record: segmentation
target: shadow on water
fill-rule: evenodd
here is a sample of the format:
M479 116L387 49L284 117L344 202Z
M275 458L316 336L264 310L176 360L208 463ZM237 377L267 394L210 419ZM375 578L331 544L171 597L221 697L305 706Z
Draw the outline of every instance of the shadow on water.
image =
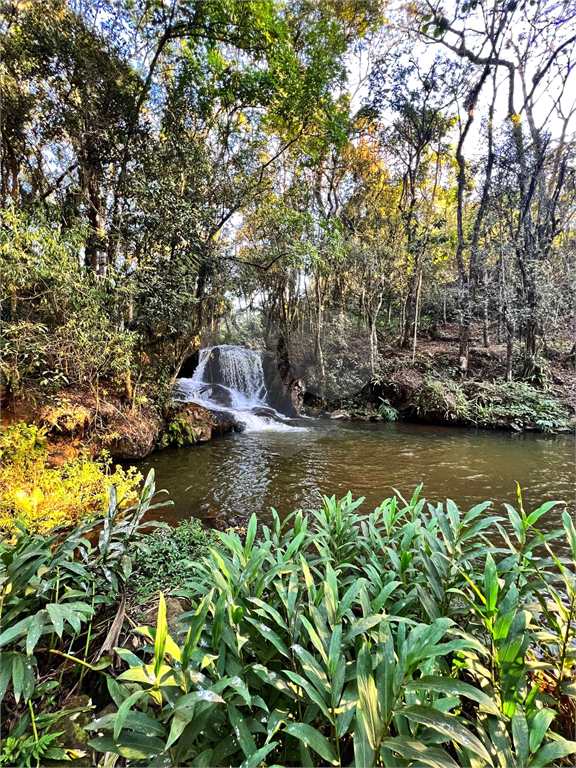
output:
M157 487L167 489L175 505L157 510L157 515L171 523L190 516L204 518L209 525L216 516L230 525L243 525L254 511L263 522L270 521L270 507L275 507L282 518L296 508L309 509L319 504L321 494L342 496L350 490L354 497L366 496L363 511L370 512L396 488L407 497L420 482L424 483L423 495L433 503L451 498L464 510L483 500L492 500L497 511L503 512L502 503L516 503L516 481L522 486L525 510L531 510L548 499L567 500L570 509L574 507L575 443L573 435L546 436L397 423L393 424L302 420L306 430L282 431L257 431L229 435L202 445L158 452L138 464L143 474L152 466L156 469ZM556 508L539 521L544 532L560 527L562 508Z

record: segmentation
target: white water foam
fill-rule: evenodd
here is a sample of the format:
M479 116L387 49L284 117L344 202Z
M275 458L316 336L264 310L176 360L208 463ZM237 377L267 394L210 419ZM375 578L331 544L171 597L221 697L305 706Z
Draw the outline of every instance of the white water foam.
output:
M242 424L245 431L260 431L264 430L279 431L301 429L290 425L284 416L268 406L261 357L256 351L230 345L221 345L200 349L198 365L192 377L180 379L173 396L177 401L197 403L211 410L231 414L237 423Z

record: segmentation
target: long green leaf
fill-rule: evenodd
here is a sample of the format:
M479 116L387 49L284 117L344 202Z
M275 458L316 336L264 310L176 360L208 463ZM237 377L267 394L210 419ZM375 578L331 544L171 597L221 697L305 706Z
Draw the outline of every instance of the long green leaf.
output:
M310 747L324 759L333 765L338 765L338 760L336 754L329 741L320 733L310 725L302 723L289 723L285 726L284 731L302 741L305 745Z
M445 750L435 747L430 747L418 741L405 736L383 739L382 746L400 754L403 758L422 764L428 765L432 768L458 768L458 765Z
M446 714L427 706L417 705L397 711L396 714L401 715L411 721L434 729L450 740L453 740L476 753L489 763L491 759L489 753L479 739L466 728L456 716Z
M114 729L113 733L114 739L118 739L123 727L130 709L133 705L135 703L144 696L148 695L148 691L138 690L130 695L119 707L114 725Z
M356 706L356 722L353 736L354 744L354 751L355 765L359 767L370 768L375 764L376 753L370 742L365 726L364 715L361 706Z
M497 716L500 716L500 712L494 700L480 690L469 684L459 680L451 678L436 676L424 676L422 678L408 682L405 686L406 690L420 690L431 691L444 694L448 696L464 696L477 702L483 706L487 711Z
M228 705L227 710L230 721L242 750L247 758L254 754L257 750L256 744L252 735L246 723L245 717L241 713L234 705Z
M528 764L529 768L546 768L551 765L554 761L572 754L576 753L576 742L566 740L562 738L558 738L542 747Z
M163 593L160 591L159 602L155 641L154 648L154 672L157 677L163 664L166 642L167 632L166 605Z

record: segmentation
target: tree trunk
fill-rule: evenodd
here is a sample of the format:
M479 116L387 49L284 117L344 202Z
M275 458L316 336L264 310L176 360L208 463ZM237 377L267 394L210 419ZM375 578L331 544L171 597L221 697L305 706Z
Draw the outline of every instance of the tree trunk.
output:
M416 362L415 361L416 350L417 344L417 340L419 323L420 307L421 299L422 277L422 271L420 271L417 291L416 298L416 302L414 324L413 336L412 359L412 363Z
M103 205L102 200L98 186L95 180L91 179L88 184L88 199L89 201L87 214L90 226L90 233L87 239L85 254L85 260L86 266L90 267L98 275L105 276L107 271L107 257L104 248L104 226Z
M505 381L512 381L513 356L514 346L514 324L508 320L506 323L507 340Z
M320 396L324 398L325 389L326 375L325 364L322 347L323 310L322 299L322 295L320 283L320 277L318 274L315 281L317 308L317 317L315 343L315 351L319 373L319 388Z
M407 297L405 307L404 321L402 330L401 343L401 348L409 348L414 335L418 330L417 310L419 287L421 283L422 273L421 254L418 254L414 263L414 267L409 276Z
M470 333L470 310L468 297L466 297L464 306L462 310L459 333L459 367L462 375L466 375L468 371L469 361Z

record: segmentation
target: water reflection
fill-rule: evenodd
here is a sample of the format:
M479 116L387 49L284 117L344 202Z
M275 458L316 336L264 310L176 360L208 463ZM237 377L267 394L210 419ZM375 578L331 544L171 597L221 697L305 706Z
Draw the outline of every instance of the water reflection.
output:
M264 522L269 520L272 505L283 517L297 507L310 508L317 505L321 494L341 496L350 490L355 497L366 496L364 511L370 511L397 488L404 495L410 495L417 484L423 482L426 499L435 502L451 498L462 508L468 508L481 501L491 499L499 512L504 502L516 503L516 481L522 487L526 509L531 509L548 499L562 499L574 506L575 444L573 435L546 436L404 424L376 424L352 422L306 421L307 430L290 432L256 432L229 435L206 444L183 449L170 449L154 454L139 464L142 471L155 467L158 487L167 489L175 505L157 511L170 522L192 515L202 517L206 504L218 511L232 525L242 525L254 511ZM542 520L542 528L547 530L560 526L561 510L555 510Z

